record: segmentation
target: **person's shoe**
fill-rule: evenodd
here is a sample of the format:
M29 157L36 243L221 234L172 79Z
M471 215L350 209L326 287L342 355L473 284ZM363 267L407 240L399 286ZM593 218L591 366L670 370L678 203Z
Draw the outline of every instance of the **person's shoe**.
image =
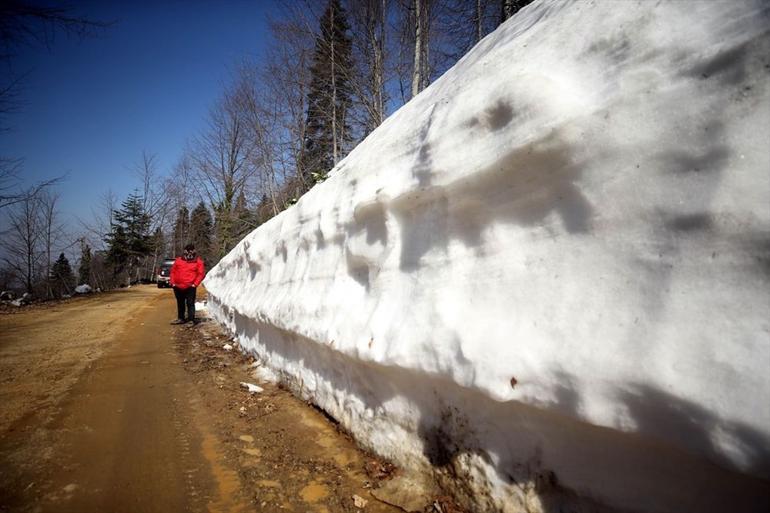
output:
M196 318L195 318L191 321L193 325L198 325L201 321L200 319Z
M173 321L169 324L175 325L177 325L184 324L186 321L184 319L177 319Z

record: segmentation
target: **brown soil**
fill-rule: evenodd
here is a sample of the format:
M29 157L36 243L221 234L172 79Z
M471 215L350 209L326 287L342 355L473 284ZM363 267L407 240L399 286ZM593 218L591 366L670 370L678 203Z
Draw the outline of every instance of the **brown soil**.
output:
M238 382L251 382L249 360L237 351L224 351L225 335L211 322L179 327L168 325L176 310L171 292L141 285L127 290L59 303L45 308L31 308L0 319L0 512L165 512L198 511L221 512L275 511L320 512L390 512L401 510L377 501L369 491L393 473L392 467L365 454L325 416L275 385L265 385L262 393L250 395ZM354 504L354 496L367 503L361 509Z

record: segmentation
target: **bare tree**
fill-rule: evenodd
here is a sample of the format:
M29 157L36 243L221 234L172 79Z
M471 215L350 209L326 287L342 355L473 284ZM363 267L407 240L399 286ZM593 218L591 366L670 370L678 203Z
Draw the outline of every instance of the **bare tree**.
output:
M169 207L169 203L167 195L168 190L160 184L157 169L157 155L144 150L140 159L133 169L135 175L139 178L141 186L143 207L150 219L149 232L155 234L159 228L162 235L163 229L171 216L172 211ZM157 267L159 259L163 257L163 249L159 244L153 243L153 253L150 257L146 258L141 266L144 277L152 276L152 271Z
M0 209L29 199L37 195L47 188L59 183L66 177L64 175L39 182L27 189L21 191L17 189L20 182L18 174L22 164L22 159L12 159L0 157Z
M200 195L207 200L215 214L220 255L226 254L235 244L233 233L235 201L239 194L249 187L256 174L256 169L253 163L254 144L248 137L248 131L230 90L211 109L205 131L194 139L190 148L191 170L191 178Z
M49 51L58 31L81 38L91 36L110 25L109 23L96 21L74 15L69 7L32 5L32 3L18 0L4 0L0 5L0 65L7 69L0 86L0 130L7 129L4 118L16 111L19 105L18 99L19 88L26 75L14 73L11 61L20 47L45 46Z
M278 135L281 130L280 110L276 100L262 92L259 69L254 64L244 64L239 68L235 83L231 93L231 100L242 117L247 135L254 145L250 154L251 164L255 171L256 182L254 196L261 194L267 199L274 216L279 212L278 192L280 184L285 180L286 170L280 155L280 140Z
M10 205L21 199L20 195L16 189L20 181L18 173L22 163L21 159L13 159L0 157L0 208Z
M394 67L399 80L400 96L403 104L424 89L430 83L434 67L431 62L431 49L433 38L433 26L438 0L398 0L397 19L398 53Z
M58 222L58 212L56 207L59 198L58 194L48 191L44 191L39 196L40 219L42 234L42 241L44 252L44 261L45 277L46 295L49 299L53 297L53 291L51 285L51 266L53 262L52 256L57 251L64 233L64 228L62 224Z
M100 251L106 249L104 238L106 234L110 232L111 226L113 222L113 213L118 204L117 196L110 188L99 196L96 206L91 206L91 219L85 219L78 218L82 234L81 239L86 242L96 251Z
M386 88L389 78L386 49L387 51L388 27L386 23L389 7L389 0L361 0L350 4L350 17L355 66L349 80L357 105L362 111L363 119L356 120L362 127L362 138L372 131L384 121L386 114L386 106L389 98Z
M28 293L32 294L39 270L40 260L42 256L41 247L43 232L40 214L40 198L31 191L26 191L23 199L19 201L8 212L8 229L2 239L2 246L5 254L4 261L16 274Z
M284 208L286 199L295 198L310 187L311 183L304 183L307 175L302 167L307 150L306 143L307 127L306 123L307 97L310 81L310 70L315 35L311 26L318 22L316 17L309 19L314 12L312 8L308 8L303 12L291 12L287 19L281 22L273 21L270 28L275 41L268 53L265 66L260 81L264 91L264 102L265 110L271 113L273 124L273 143L276 166L281 176L276 178L284 185L286 198L273 200L273 208L279 210Z
M17 73L12 65L13 58L20 47L32 47L41 45L50 50L57 33L62 33L80 38L90 37L110 26L110 22L97 21L75 15L70 7L51 5L44 6L21 0L3 0L0 4L0 67L4 68L4 72L0 73L0 132L8 130L7 117L18 110L20 103L19 98L21 85L26 77L26 73ZM50 179L39 183L26 191L18 191L17 174L22 164L22 159L5 156L0 156L0 208L22 202L30 201L39 191L60 181L62 177Z
M411 96L415 96L426 87L429 82L428 60L429 38L429 10L430 0L413 0L413 10L414 44L413 65L411 85Z

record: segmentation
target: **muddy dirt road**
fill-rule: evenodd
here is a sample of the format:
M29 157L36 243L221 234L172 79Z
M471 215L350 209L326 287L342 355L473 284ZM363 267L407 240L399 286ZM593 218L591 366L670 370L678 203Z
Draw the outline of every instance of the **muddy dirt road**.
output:
M402 511L375 499L369 491L390 477L391 467L359 451L353 443L320 413L272 384L261 394L249 395L238 383L250 380L249 360L235 351L222 350L226 338L212 322L180 327L168 325L175 311L171 292L143 286L0 316L0 512L203 512L294 511L326 513L350 511L387 512Z

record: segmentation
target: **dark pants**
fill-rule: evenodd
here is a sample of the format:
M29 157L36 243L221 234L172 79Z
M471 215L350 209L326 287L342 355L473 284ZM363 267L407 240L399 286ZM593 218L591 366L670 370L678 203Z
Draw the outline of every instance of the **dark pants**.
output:
M182 289L174 287L174 293L176 298L177 304L178 320L185 320L185 305L186 303L188 316L187 320L192 322L195 318L195 309L196 287L190 287L186 289Z

